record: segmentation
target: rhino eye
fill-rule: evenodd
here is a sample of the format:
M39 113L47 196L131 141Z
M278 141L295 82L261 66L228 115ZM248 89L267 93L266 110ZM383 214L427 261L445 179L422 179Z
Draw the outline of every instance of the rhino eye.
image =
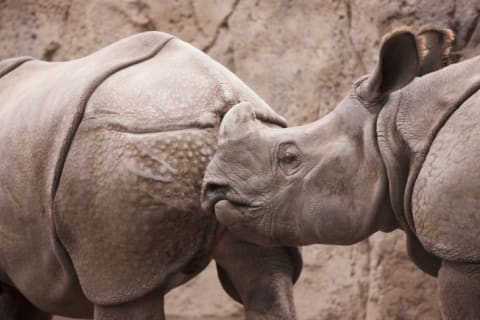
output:
M298 158L296 154L288 152L284 153L280 159L279 159L281 163L285 165L289 165L293 163L298 160Z
M281 169L288 175L295 173L297 168L299 168L300 164L302 163L300 154L298 150L295 145L291 144L280 145L278 156L278 162Z

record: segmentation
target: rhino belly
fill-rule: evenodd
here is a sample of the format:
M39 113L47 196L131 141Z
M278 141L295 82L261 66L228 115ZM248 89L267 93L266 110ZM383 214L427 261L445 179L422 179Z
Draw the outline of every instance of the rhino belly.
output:
M419 238L427 250L443 259L458 261L480 262L480 93L477 92L462 104L450 117L441 129L432 144L414 187L412 199L412 208L415 226Z

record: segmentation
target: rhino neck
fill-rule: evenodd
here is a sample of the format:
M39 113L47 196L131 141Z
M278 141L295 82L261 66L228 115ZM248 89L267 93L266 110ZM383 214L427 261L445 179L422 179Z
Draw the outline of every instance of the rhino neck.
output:
M338 107L333 111L341 121L342 133L346 133L350 137L356 137L352 142L353 145L357 145L362 150L357 155L356 161L368 163L368 167L365 171L375 172L375 174L363 178L361 184L355 186L364 190L369 190L368 195L363 195L361 200L358 200L360 194L352 194L349 196L359 202L352 206L352 211L359 213L358 208L368 208L361 213L363 219L369 222L365 224L369 226L362 234L368 236L378 231L389 232L399 227L392 210L388 189L388 178L385 164L381 155L376 132L376 125L378 113L370 111L363 105L359 104L355 105L345 104ZM360 181L360 180L349 180L349 184ZM314 135L321 136L319 133Z
M377 173L376 187L374 189L374 199L371 205L371 216L375 216L376 224L374 232L378 231L389 232L399 227L395 216L393 210L389 195L388 172L381 154L381 150L377 138L376 129L377 115L374 116L368 112L368 121L361 123L364 128L363 141L364 154L363 155L368 162L374 164L374 167ZM355 116L356 120L361 117Z
M407 149L396 127L396 119L397 111L401 96L397 94L393 94L381 111L377 120L377 138L379 151L385 166L390 202L393 212L400 228L406 231L410 229L408 221L405 217L403 205L403 196L408 175L408 154Z

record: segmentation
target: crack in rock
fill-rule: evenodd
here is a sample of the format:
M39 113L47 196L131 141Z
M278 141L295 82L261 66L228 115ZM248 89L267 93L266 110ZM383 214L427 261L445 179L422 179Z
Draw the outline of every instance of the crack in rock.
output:
M241 0L235 0L230 11L229 12L223 19L220 23L216 30L212 39L209 43L202 48L204 52L208 53L209 51L216 43L220 34L221 29L228 28L229 24L229 20L237 8L240 1Z
M349 0L345 0L345 5L347 21L348 30L347 31L347 39L355 57L357 64L360 68L363 74L367 74L367 70L360 53L356 48L353 41L352 34L352 14L351 1Z

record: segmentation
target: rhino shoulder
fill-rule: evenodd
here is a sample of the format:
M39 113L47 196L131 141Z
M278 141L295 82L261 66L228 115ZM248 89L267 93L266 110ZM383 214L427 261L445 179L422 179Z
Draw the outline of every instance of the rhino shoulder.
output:
M480 262L480 240L477 235L480 228L480 166L478 160L480 156L480 110L478 106L480 102L480 93L477 92L461 105L448 119L435 137L416 180L412 198L413 214L418 237L429 251L447 260L475 262Z

